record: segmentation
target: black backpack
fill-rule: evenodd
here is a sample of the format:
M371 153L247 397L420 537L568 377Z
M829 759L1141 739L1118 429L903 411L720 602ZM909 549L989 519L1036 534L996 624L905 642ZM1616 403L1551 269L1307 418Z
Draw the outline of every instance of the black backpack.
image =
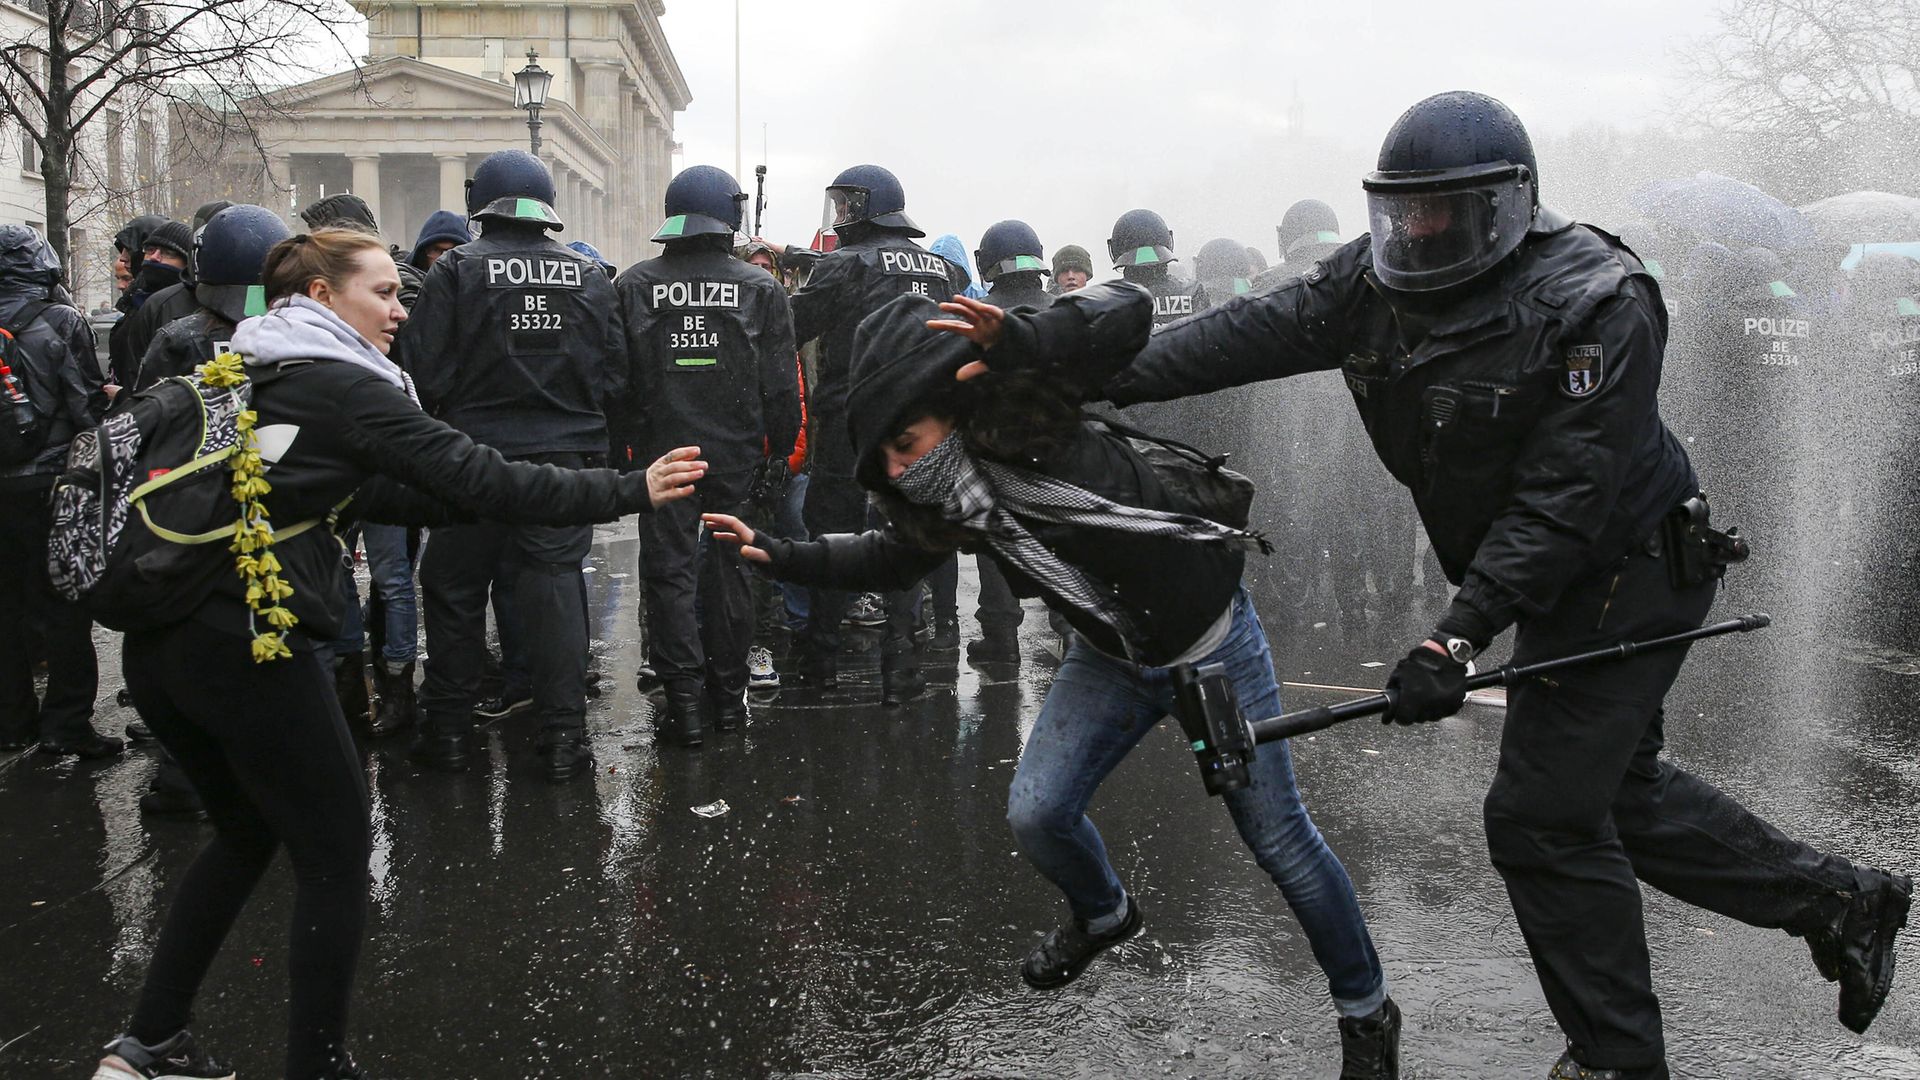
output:
M26 381L24 352L16 337L52 306L52 301L38 301L22 306L15 329L0 328L0 469L31 463L45 450L52 426L47 417L32 399Z
M1212 455L1184 443L1149 433L1110 419L1090 417L1087 422L1125 440L1149 467L1181 511L1239 530L1247 529L1256 488L1251 479L1225 466L1229 455Z
M251 405L254 380L265 381L273 373L262 373L231 387L211 387L197 374L165 379L135 394L96 428L77 434L51 494L52 522L48 545L48 571L55 589L68 600L84 604L96 622L121 632L169 625L185 617L211 593L220 575L236 573L232 545L240 519L227 460L241 443L237 419ZM290 539L326 520L317 518L273 529L276 542Z

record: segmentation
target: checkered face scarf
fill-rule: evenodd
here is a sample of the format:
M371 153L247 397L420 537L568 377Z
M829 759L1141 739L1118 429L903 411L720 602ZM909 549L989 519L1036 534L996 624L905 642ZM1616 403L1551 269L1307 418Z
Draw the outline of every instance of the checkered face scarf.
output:
M1120 505L1083 488L1025 468L976 458L968 452L957 429L907 468L894 485L910 503L942 507L946 520L984 535L991 549L1017 566L1044 589L1111 626L1131 655L1141 636L1138 617L1109 585L1065 562L1033 536L1022 519L1198 542L1223 543L1259 550L1259 537L1195 516Z

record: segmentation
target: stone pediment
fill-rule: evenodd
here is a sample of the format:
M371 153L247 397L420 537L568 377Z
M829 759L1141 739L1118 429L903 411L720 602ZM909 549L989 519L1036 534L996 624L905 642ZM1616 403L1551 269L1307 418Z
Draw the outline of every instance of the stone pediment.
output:
M513 86L488 80L407 57L391 57L348 71L281 90L275 94L279 104L309 115L390 110L412 113L468 114L513 106Z

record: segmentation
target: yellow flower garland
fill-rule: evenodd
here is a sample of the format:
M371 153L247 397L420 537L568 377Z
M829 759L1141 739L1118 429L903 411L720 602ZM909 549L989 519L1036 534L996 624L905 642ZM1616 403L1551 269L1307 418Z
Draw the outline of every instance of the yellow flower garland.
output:
M281 603L295 593L279 576L282 567L273 553L274 532L262 499L272 488L265 478L255 430L258 414L249 408L240 412L235 420L239 441L229 459L232 496L240 510L229 550L236 553L235 569L246 585L245 599L249 609L249 625L254 634L251 646L253 661L260 663L292 655L281 635L298 623L297 617ZM247 382L241 355L229 351L197 369L205 385L220 388L235 387ZM261 632L259 622L262 617L272 629Z

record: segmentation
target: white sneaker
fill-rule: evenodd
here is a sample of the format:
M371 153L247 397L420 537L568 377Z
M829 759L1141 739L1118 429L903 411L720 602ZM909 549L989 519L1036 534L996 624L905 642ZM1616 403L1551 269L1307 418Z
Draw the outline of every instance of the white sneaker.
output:
M883 597L872 593L865 593L858 596L849 608L845 621L850 624L862 627L875 627L885 625L888 618Z
M747 660L749 675L748 690L762 690L778 688L781 684L780 676L775 668L770 650L763 646L753 646L749 652Z

